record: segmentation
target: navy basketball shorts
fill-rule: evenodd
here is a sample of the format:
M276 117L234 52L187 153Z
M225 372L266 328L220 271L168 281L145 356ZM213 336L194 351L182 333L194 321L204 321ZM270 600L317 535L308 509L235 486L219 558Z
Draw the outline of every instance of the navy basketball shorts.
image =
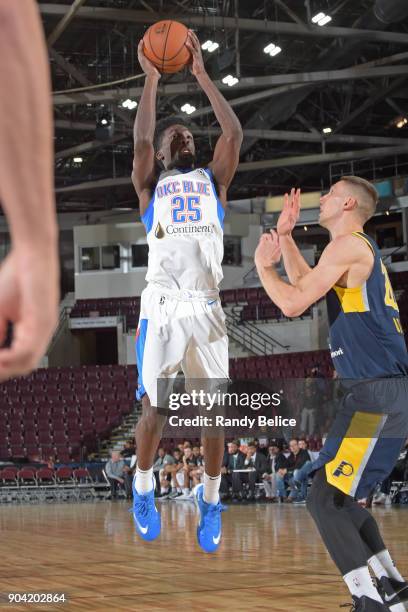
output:
M363 499L372 493L376 486L388 477L395 465L408 434L408 377L396 377L358 381L343 381L345 390L341 406L317 460L313 464L312 471L325 467L327 482L354 499Z

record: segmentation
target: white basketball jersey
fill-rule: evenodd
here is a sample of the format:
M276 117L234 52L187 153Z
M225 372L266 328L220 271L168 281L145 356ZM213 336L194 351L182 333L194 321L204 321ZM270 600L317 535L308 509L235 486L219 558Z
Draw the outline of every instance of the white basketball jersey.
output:
M223 226L224 210L217 196L210 169L197 168L186 173L176 169L164 172L160 176L151 201L142 217L146 229L149 248L148 269L146 280L170 289L203 290L216 289L223 276L221 264L223 256Z

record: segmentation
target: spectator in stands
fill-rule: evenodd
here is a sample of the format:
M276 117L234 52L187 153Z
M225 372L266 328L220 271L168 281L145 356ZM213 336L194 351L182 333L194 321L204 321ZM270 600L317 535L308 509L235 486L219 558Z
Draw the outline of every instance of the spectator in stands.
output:
M173 464L173 459L171 455L167 453L163 447L160 447L157 452L157 457L153 465L153 472L156 482L156 490L161 494L165 494L169 491L162 491L161 484L161 474L164 468L168 464ZM165 489L169 489L166 486Z
M111 451L111 457L105 467L105 472L111 486L111 499L116 499L117 489L119 485L125 490L127 499L132 499L132 479L129 467L125 463L118 451Z
M202 478L204 473L204 464L203 447L197 446L197 445L192 448L194 459L195 459L196 467L191 470L190 475L192 482L193 487L201 483Z
M223 497L228 495L230 487L232 486L232 493L233 500L238 500L240 495L241 487L239 480L233 481L233 472L237 469L244 469L245 454L240 451L239 448L240 444L238 440L236 440L227 444L227 453L224 458L223 465L221 469L221 485L220 490Z
M303 403L303 407L301 411L301 422L300 427L302 432L310 435L314 433L315 425L315 413L316 405L318 405L316 395L314 392L317 389L313 389L313 383L309 384L306 383L304 396Z
M174 462L171 464L167 464L164 468L164 473L171 475L171 482L172 490L169 495L169 499L173 499L181 495L182 495L182 488L184 484L184 479L182 453L178 447L173 451L172 455Z
M123 449L121 452L121 456L124 458L128 458L132 457L135 453L135 445L133 440L129 440L127 441L126 441Z
M267 459L269 454L268 452L269 442L268 438L260 438L259 440L258 447L259 451L263 453L264 454Z
M48 468L53 470L55 466L54 456L49 456L46 462Z
M276 440L272 440L268 448L268 456L267 463L268 467L266 471L263 475L263 480L265 492L265 496L268 501L275 501L278 495L277 484L277 478L278 470L286 467L286 459L281 450L280 446Z
M257 450L256 443L252 441L248 444L246 456L244 460L244 464L243 469L252 470L247 472L240 472L234 471L232 475L233 485L233 490L239 492L239 496L243 499L243 484L248 482L248 490L247 499L251 501L255 499L255 493L256 483L261 481L264 473L267 471L267 461L265 456Z
M168 466L174 465L176 461L174 457L174 450L172 454L167 454L166 457L168 457L165 464L159 471L160 491L160 497L167 497L169 493L169 489L171 485L171 473L169 469L168 471ZM179 452L177 448L177 452Z
M279 497L285 501L291 503L305 503L307 492L308 479L311 466L312 465L308 451L299 448L299 440L295 438L289 441L290 454L287 460L286 467L282 468L278 470L277 482ZM287 496L286 488L287 484L291 490L289 496Z
M391 503L391 493L392 483L395 481L400 482L404 482L408 481L408 439L405 445L401 451L395 467L389 477L382 483L380 491L374 496L373 503L376 505L387 504L387 505Z
M303 439L299 439L299 447L301 450L305 450L308 452L310 459L312 462L317 459L318 455L319 455L319 451L311 451L309 447L309 443L306 439L302 438Z
M194 457L196 461L196 464L199 465L199 462L203 460L203 458L201 454L200 453L200 446L196 445L195 444L192 448L192 452Z
M180 500L185 499L193 499L193 494L190 486L191 480L191 474L197 467L197 462L192 450L191 446L184 446L183 465L183 470L184 482L182 488L182 496L179 497Z

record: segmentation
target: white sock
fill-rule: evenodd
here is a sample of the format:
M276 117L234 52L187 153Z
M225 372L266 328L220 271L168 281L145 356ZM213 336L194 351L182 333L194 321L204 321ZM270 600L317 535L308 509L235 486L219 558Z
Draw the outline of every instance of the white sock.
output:
M343 578L351 594L358 597L367 596L376 601L383 603L381 598L376 588L374 587L368 566L365 566L352 571L343 576Z
M168 493L168 488L162 488L161 490L161 494L163 495Z
M182 491L184 495L188 495L190 491L190 489L188 488L183 488Z
M206 503L215 504L219 503L219 491L221 480L221 474L216 477L209 476L205 471L204 473L204 487L203 498Z
M136 490L138 494L145 494L149 492L153 489L153 467L147 470L141 470L139 467L136 468L135 483Z
M377 577L378 578L385 576L391 578L404 583L404 579L397 569L392 559L388 550L384 550L369 559L368 562L371 568Z

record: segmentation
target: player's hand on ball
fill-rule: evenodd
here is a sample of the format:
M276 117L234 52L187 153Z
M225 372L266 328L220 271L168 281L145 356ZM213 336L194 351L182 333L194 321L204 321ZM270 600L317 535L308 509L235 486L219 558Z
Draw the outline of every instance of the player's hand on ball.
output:
M188 49L190 50L192 58L192 63L190 69L193 75L197 77L200 73L201 74L205 73L205 68L201 50L201 46L198 38L195 33L191 30L189 30L187 40L185 44Z
M287 236L291 234L298 220L300 212L300 189L295 190L293 187L289 195L287 192L284 197L284 205L277 224L277 232L279 236Z
M279 243L279 238L277 233L275 230L271 230L269 234L266 233L261 236L258 246L255 252L255 262L257 266L266 267L270 267L279 262L281 257L281 249Z
M138 46L138 60L141 67L146 76L157 76L159 79L161 75L159 71L150 60L145 57L143 50L143 46L144 44L142 39Z

